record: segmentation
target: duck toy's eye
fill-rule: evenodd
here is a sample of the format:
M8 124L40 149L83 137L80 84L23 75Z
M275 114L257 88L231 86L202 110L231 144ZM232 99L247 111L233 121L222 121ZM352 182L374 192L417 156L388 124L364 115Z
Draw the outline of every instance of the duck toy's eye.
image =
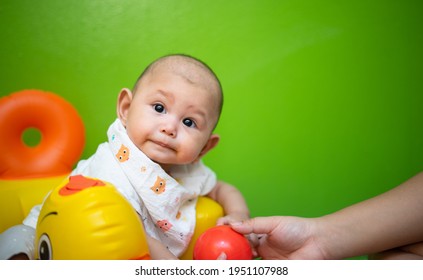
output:
M51 260L53 256L52 255L52 248L50 240L47 234L42 234L39 240L38 245L38 249L37 247L38 253L38 257L39 255L40 260Z

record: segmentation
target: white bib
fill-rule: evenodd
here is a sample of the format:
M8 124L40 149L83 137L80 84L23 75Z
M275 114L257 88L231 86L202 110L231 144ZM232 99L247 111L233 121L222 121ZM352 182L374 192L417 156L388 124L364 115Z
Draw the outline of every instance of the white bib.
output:
M171 167L170 175L163 170L159 165L152 161L140 150L135 146L129 138L124 127L118 119L108 129L108 142L100 144L95 154L88 159L79 162L77 167L72 173L98 178L112 183L128 200L141 217L147 234L159 240L166 245L173 254L180 256L186 249L191 239L195 225L195 208L198 196L207 194L216 185L216 175L200 161L192 164Z

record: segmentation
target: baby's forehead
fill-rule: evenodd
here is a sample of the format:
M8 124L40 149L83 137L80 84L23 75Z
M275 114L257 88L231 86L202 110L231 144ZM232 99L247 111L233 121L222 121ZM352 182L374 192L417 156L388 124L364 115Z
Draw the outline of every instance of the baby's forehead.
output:
M188 58L182 57L168 57L158 61L152 66L150 74L170 73L181 76L189 82L200 86L207 87L215 83L215 79L211 73L202 65L196 61Z
M194 63L181 60L174 59L169 61L157 62L144 76L142 80L147 83L157 77L164 75L174 75L179 77L190 84L200 87L204 89L209 93L210 93L211 97L219 102L221 93L220 94L219 84L211 73L206 69L200 65Z

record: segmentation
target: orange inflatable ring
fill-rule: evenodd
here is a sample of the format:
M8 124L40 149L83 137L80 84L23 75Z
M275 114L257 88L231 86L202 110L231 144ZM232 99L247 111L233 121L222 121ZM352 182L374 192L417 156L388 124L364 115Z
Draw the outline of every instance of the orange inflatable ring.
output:
M82 153L85 141L85 132L82 120L72 105L62 98L55 94L38 90L25 90L0 98L0 179L38 178L63 175L70 172ZM22 139L22 135L27 128L34 128L39 130L41 134L40 143L34 147L27 146Z

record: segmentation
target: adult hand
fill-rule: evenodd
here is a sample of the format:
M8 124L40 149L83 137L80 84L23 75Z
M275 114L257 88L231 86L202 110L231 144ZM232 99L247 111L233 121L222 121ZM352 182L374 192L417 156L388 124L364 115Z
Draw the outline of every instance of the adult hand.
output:
M259 256L265 259L326 259L325 253L319 241L317 234L318 230L318 226L315 219L292 217L274 216L272 217L259 217L248 220L241 223L235 223L231 224L232 228L242 234L249 234L254 233L258 235L258 244L255 246Z

